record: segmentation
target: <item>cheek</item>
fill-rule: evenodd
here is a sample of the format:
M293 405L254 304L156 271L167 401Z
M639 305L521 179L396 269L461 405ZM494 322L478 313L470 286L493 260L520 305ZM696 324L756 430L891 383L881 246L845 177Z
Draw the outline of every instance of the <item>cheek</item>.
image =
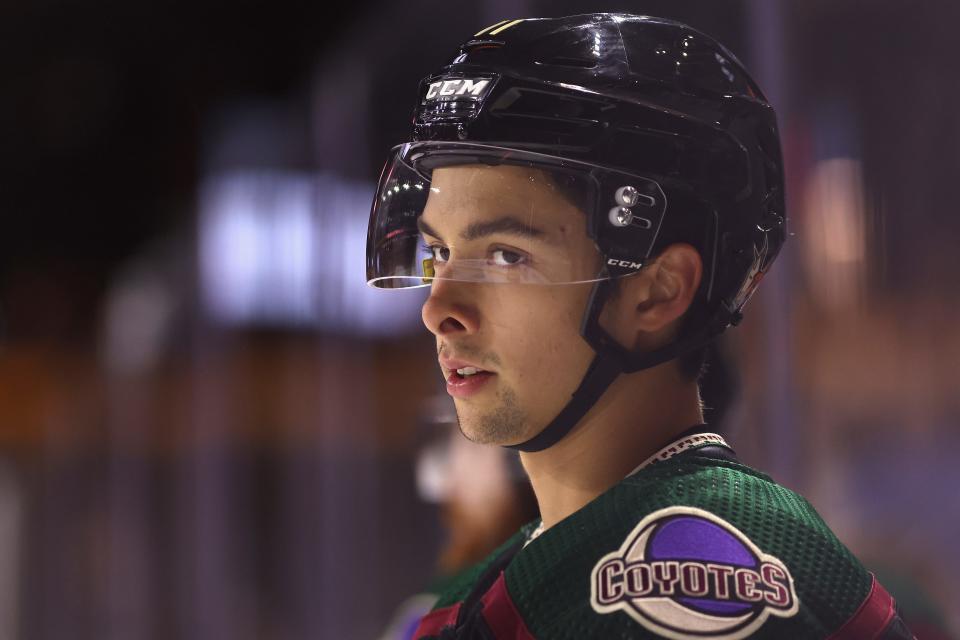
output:
M589 294L589 288L584 292L574 290L574 285L562 287L531 288L520 299L500 301L499 307L504 315L497 324L498 331L512 334L497 341L506 347L503 357L510 361L518 383L542 384L546 382L563 387L569 386L569 377L576 386L594 353L580 336L580 324Z

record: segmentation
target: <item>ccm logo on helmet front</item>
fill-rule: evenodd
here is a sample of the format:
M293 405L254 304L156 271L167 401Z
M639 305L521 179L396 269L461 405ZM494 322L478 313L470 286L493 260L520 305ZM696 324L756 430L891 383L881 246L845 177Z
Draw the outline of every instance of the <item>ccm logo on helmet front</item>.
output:
M635 269L640 269L643 267L643 263L624 260L611 259L606 260L608 265L628 268Z
M449 79L432 82L429 86L425 96L425 100L435 100L442 99L449 96L470 96L479 98L490 83L490 78L479 79L460 78L456 79Z

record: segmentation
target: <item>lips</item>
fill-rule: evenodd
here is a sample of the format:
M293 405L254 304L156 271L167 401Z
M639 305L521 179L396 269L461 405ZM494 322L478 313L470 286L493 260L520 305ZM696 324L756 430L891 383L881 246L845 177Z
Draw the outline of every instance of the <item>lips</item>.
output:
M483 367L475 363L463 360L454 359L440 358L439 362L442 368L446 371L455 371L459 369L469 368L473 368L486 371Z
M455 370L448 373L447 380L447 390L450 395L456 398L467 398L481 391L496 374L484 371L465 377L459 375Z
M467 398L481 391L496 374L472 362L450 358L440 358L439 362L444 371L447 382L447 390L450 395L456 398ZM477 372L466 376L458 374L457 370L476 370Z

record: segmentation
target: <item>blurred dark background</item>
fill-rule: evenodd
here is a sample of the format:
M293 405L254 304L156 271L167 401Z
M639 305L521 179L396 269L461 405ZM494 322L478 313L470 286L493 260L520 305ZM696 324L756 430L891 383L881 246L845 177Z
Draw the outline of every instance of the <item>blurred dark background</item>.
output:
M960 238L955 192L960 171L960 59L954 45L960 7L954 0L857 2L852 0L710 0L585 3L572 0L462 3L357 1L348 4L5 1L0 11L0 638L377 638L398 602L430 580L442 534L435 508L417 498L413 464L426 401L442 388L418 309L423 294L373 291L364 288L364 236L368 206L385 152L407 136L418 80L449 60L461 41L499 19L604 11L644 13L682 20L720 39L746 63L778 109L789 176L789 214L794 237L725 346L739 392L723 422L742 458L806 494L837 533L874 569L902 576L903 592L926 595L953 627L959 626L960 434L960 271L955 246Z

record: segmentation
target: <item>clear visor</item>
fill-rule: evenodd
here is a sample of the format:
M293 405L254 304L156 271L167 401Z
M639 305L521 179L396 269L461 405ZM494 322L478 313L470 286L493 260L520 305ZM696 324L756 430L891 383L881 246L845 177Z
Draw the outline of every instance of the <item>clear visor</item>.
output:
M367 265L368 285L384 288L422 287L437 279L468 282L533 284L572 284L609 278L604 258L595 241L594 214L602 202L600 190L610 180L606 169L542 155L483 145L418 143L398 146L385 167L372 210L368 234ZM602 218L626 220L625 224L654 224L649 220L631 214L629 206L649 207L662 193L656 183L634 176L619 178L627 190L611 194L611 208Z

